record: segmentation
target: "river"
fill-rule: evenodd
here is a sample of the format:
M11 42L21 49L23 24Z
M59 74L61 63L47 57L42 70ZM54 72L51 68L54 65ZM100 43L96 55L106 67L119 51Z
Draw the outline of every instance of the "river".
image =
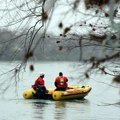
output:
M35 69L32 73L29 69L29 63L26 67L25 71L20 74L20 79L16 92L11 88L15 89L14 86L10 85L13 86L7 90L4 94L1 94L0 101L0 120L120 120L120 105L118 104L113 104L119 102L120 102L119 88L110 86L111 81L111 77L98 74L93 75L89 80L82 82L80 82L79 78L77 79L79 72L79 70L82 71L76 67L81 65L80 63L70 62L38 62L40 63L35 63L34 66ZM54 88L54 80L57 75L61 70L69 79L69 85L88 85L92 86L92 89L90 93L82 100L72 100L62 101L40 100L25 100L22 95L23 91L27 89L31 89L31 86L39 75L41 71L45 73L45 83L47 88ZM0 78L1 82L0 83L2 87L2 81L10 81L12 77L12 73L7 73L5 76L3 72L11 70L14 66L14 64L12 63L5 62L1 62L0 67L1 65L1 71L0 73L2 74ZM6 82L7 85L10 82Z

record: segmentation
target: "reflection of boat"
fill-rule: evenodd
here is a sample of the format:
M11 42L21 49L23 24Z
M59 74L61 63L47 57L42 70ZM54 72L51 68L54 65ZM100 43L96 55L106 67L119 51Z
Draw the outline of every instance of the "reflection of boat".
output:
M65 91L55 91L55 89L47 89L48 91L49 92L45 95L49 97L46 97L46 99L60 100L75 99L81 99L85 97L91 90L91 87L89 86L71 86L70 88ZM34 95L36 94L35 90L31 89L32 90L25 90L23 93L23 97L26 99L34 99Z

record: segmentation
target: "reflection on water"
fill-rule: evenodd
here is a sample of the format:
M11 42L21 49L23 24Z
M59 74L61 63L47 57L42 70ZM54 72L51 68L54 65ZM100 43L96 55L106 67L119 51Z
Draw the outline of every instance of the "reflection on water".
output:
M92 102L88 99L85 99L81 100L69 100L59 101L41 100L26 100L23 102L22 100L23 106L22 104L22 108L25 108L25 106L27 111L29 108L29 114L26 114L25 118L31 120L66 120L78 120L82 118L82 120L119 120L120 116L118 110L119 112L119 108L114 106L100 106L93 102ZM23 120L25 119L20 118ZM13 119L8 119L11 120ZM16 115L18 115L17 113Z
M63 101L56 101L55 104L55 108L65 108L66 107L66 103Z
M32 118L34 118L36 120L42 120L46 119L46 120L50 119L55 120L65 120L63 119L69 120L69 115L71 118L75 118L78 119L76 118L80 115L79 114L87 112L86 113L90 112L88 111L88 105L89 107L90 103L87 99L82 99L84 100L71 100L57 101L41 100L30 100L26 101L27 105L30 105L32 110ZM86 105L87 107L85 107Z
M54 103L55 107L54 116L55 114L54 119L56 120L60 120L65 118L66 112L66 103L62 101L57 101Z
M40 101L34 101L32 102L33 104L32 103L33 107L34 112L33 110L34 118L42 119L43 120L44 116L43 117L45 109L45 108L48 104L44 102Z
M100 106L93 102L92 103L92 99L74 100L59 101L41 100L27 100L22 99L18 100L0 100L0 120L80 120L78 119L85 120L119 120L120 116L119 112L119 107L108 105L110 106Z
M74 118L71 116L73 116L78 113L78 115L80 111L84 111L82 106L80 109L80 104L83 104L81 105L86 104L88 105L89 103L89 101L85 99L82 100L75 100L61 101L55 101L54 103L55 107L54 114L55 115L54 119L56 120L69 119L68 116L70 116L72 117L70 118ZM75 112L72 113L73 110ZM69 114L70 111L72 112L70 113Z
M25 102L28 102L26 103L32 106L32 109L33 113L32 111L33 117L34 119L37 120L37 119L41 120L49 118L49 119L60 120L64 119L66 111L66 106L67 102L63 101L57 101L41 100L30 100Z
M29 105L31 109L32 119L39 120L43 120L46 116L46 115L50 114L49 113L49 109L50 103L49 104L50 101L45 100L41 100L35 99L37 100L26 100L24 103L28 105L28 107ZM47 114L46 113L47 110Z

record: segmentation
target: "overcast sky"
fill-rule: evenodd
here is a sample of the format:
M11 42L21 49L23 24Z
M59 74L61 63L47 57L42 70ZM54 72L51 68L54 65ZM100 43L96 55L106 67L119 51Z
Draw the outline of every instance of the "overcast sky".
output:
M82 1L84 0L82 0L77 8L78 9L73 10L73 4L71 4L75 1L71 0L47 0L46 4L45 5L45 9L49 15L49 26L47 29L47 30L49 33L53 33L57 35L63 33L64 29L64 28L69 27L72 25L73 26L71 30L71 32L74 32L78 34L83 33L89 32L89 28L86 24L86 26L83 25L86 20L88 24L92 22L93 24L93 22L98 24L100 20L96 14L95 16L95 12L91 11L91 15L89 14L90 12L86 10L85 9L84 3ZM22 28L26 29L32 26L37 22L35 21L40 19L40 17L32 17L29 19L24 20L24 22L20 21L21 17L23 20L24 16L29 15L29 12L25 10L27 10L34 7L39 5L38 1L35 2L35 0L13 0L10 2L11 0L7 0L3 1L1 0L0 8L1 12L0 17L1 18L0 23L1 28L5 28L13 30L21 30ZM58 26L61 21L63 23L63 27L61 30ZM17 6L22 6L28 2L30 3L25 6L26 7L19 7ZM41 23L40 22L37 26L38 29L41 25ZM40 8L37 12L36 10L36 14L40 14L39 13ZM84 26L79 27L80 25L81 24ZM48 23L45 23L46 27ZM106 22L104 19L104 23ZM3 10L4 9L6 10Z

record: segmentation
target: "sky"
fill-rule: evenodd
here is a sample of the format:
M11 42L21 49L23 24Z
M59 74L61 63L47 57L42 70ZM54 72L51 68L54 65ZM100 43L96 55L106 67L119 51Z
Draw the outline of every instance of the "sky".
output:
M72 3L76 0L47 0L44 6L44 10L49 14L49 18L44 24L47 28L47 32L50 33L57 35L62 34L63 32L66 27L71 27L71 31L69 32L73 33L73 32L78 34L89 33L91 29L90 28L89 24L93 24L102 26L103 25L108 24L108 18L106 19L101 17L101 18L98 16L102 16L102 13L98 14L99 15L95 14L95 9L90 11L85 9L85 6L83 2L85 0L80 0L80 2L78 6L77 5L77 9L73 10L74 4ZM11 0L4 0L6 1L1 0L0 9L1 12L0 17L0 23L1 28L5 28L7 29L19 31L27 29L34 25L35 25L36 21L40 20L41 19L40 16L36 17L33 13L31 18L30 16L29 19L24 19L25 16L29 16L33 11L34 13L33 7L36 6L40 8L38 9L37 9L35 13L36 15L40 15L40 9L41 11L40 2L37 0L13 0L10 2ZM63 27L61 30L58 26L61 21L63 23ZM38 22L36 28L38 28L41 26L41 22ZM98 30L101 30L97 32L99 32L102 30L100 29ZM80 27L78 26L83 25ZM30 9L29 10L29 11L26 10ZM86 24L84 23L87 22ZM25 3L25 7L24 5Z
M74 26L71 31L80 32L84 32L86 31L86 29L83 31L83 28L82 30L78 30L80 29L75 27L80 25L79 24L80 22L83 23L85 19L91 19L89 18L85 18L85 17L84 13L86 12L85 9L83 2L79 5L77 9L73 11L73 0L47 0L47 1L44 7L45 11L49 14L49 19L45 24L47 27L49 22L49 26L47 29L48 33L53 33L57 35L61 34L66 27ZM33 1L28 5L24 7L19 8L18 6L20 5L22 6L23 4L21 3L25 3L31 0L25 0L24 2L21 0L19 1L15 0L12 2L9 1L11 0L7 0L7 2L0 2L3 4L0 4L1 12L2 13L0 16L1 20L0 21L1 25L0 26L3 28L5 28L13 30L19 30L23 28L27 29L36 23L37 22L35 21L40 19L40 17L34 18L36 17L33 17L28 20L29 19L24 20L24 22L19 22L19 19L24 18L24 16L29 15L29 12L25 11L30 8L32 8L35 4L39 5L40 4L34 1ZM63 28L61 29L60 30L58 26L60 22L64 23L63 24ZM40 22L37 26L38 29L41 25L41 23ZM39 14L39 11L36 11L36 14ZM15 2L16 1L18 2ZM4 9L6 10L3 10Z

